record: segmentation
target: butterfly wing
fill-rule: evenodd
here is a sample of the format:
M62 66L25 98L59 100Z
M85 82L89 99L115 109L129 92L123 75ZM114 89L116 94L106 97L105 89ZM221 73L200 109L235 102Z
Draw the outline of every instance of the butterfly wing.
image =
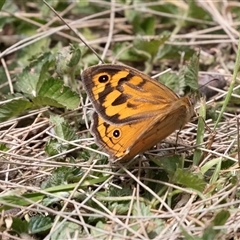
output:
M157 82L146 75L128 66L120 65L103 64L103 65L94 66L84 70L81 77L86 91L92 102L96 111L93 115L93 122L91 126L91 131L95 138L96 142L106 150L109 154L111 159L117 161L119 160L124 161L132 158L139 153L148 149L169 135L177 129L182 128L192 115L193 111L193 106L189 97L180 98L171 90L164 85Z
M187 97L177 100L174 105L169 111L165 112L160 115L153 117L140 121L119 126L107 122L103 119L94 111L93 118L93 123L91 127L91 131L94 136L96 141L108 152L112 161L126 161L132 158L139 153L143 152L156 144L165 138L177 129L182 128L185 124L190 118L192 114L193 108Z
M154 117L158 115L179 98L175 93L164 85L159 83L153 79L135 69L122 65L103 64L91 67L84 70L81 76L84 87L93 104L96 111L106 122L117 124L124 124Z

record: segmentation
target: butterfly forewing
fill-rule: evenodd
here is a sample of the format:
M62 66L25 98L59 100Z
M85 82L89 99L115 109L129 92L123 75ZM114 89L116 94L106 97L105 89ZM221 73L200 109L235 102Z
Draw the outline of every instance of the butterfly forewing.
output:
M171 90L164 85L157 82L146 75L132 68L127 67L123 65L113 65L103 64L105 65L94 66L87 69L82 73L82 80L86 90L98 114L107 122L117 124L124 124L137 121L156 116L178 99L178 96Z

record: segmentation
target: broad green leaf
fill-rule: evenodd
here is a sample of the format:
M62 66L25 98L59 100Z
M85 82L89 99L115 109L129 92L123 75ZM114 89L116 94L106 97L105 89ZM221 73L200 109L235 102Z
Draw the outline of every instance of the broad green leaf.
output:
M30 61L34 59L38 56L44 52L44 50L49 49L48 47L50 43L50 39L48 38L43 38L29 45L24 47L18 54L18 61L21 66L21 67L30 65L29 64L29 60ZM31 25L26 23L19 31L19 34L23 34L29 36L31 36L36 33L35 29L36 28Z
M12 220L11 230L13 230L19 234L20 236L23 233L28 233L29 223L25 220L21 220L23 219L13 217Z
M176 93L180 95L182 95L184 94L185 84L184 78L180 78L177 74L171 72L167 72L159 77L159 81L171 89Z
M188 188L191 188L201 192L205 189L206 185L205 181L203 180L203 176L199 174L195 174L189 171L184 169L179 169L179 167L176 171L175 176L175 182L184 186Z
M39 77L39 74L35 72L32 72L30 68L25 68L22 73L20 73L17 77L17 81L16 86L17 90L26 94L30 96L31 97L35 97L37 93L36 88L37 90L37 85Z
M38 216L34 216L30 219L29 226L29 231L31 234L42 233L50 229L53 223L52 219L48 216L36 215Z
M217 231L212 228L214 227L210 226L208 227L204 230L203 237L202 235L201 240L211 240L216 239Z
M25 99L16 99L18 100L13 100L4 104L1 105L0 110L0 122L3 121L7 120L13 117L17 116L22 113L26 110L32 107L33 105L32 103Z
M229 219L230 215L229 211L225 210L220 210L222 211L218 212L213 221L213 225L216 226L224 226L227 220Z
M40 88L38 93L37 94L38 96L43 98L44 101L45 99L45 104L47 104L48 100L46 99L49 99L49 105L51 105L51 101L56 101L56 103L61 105L69 109L72 109L77 108L80 102L80 98L79 96L76 92L72 92L70 88L63 85L63 83L58 79L50 78L44 82Z
M196 4L196 1L194 0L187 0L188 4L188 17L190 17L201 20L205 20L212 21L212 18L210 14L202 8L201 9L200 5ZM188 25L194 24L192 22L187 22ZM196 24L193 25L197 26L196 25Z
M61 104L56 100L55 99L48 97L44 97L38 96L34 98L33 97L32 102L33 102L35 107L50 106L58 108L64 108L65 106Z

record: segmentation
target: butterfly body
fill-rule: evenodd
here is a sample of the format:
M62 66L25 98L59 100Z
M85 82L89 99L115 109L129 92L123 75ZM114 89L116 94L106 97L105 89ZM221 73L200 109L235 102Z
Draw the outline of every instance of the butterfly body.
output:
M95 138L96 142L106 150L109 154L111 159L115 161L126 161L132 158L139 153L143 152L162 140L176 130L182 128L189 120L193 114L193 101L187 96L180 98L171 90L167 87L133 68L122 65L103 64L91 67L83 71L82 76L83 85L94 106L96 112L93 115L93 122L91 126L91 131Z

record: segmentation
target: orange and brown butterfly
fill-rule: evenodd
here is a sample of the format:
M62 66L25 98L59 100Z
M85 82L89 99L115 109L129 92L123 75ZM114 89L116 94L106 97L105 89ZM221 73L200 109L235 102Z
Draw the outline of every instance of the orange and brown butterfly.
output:
M123 65L105 64L90 67L83 71L81 77L85 89L95 109L92 119L91 131L95 138L95 142L105 150L110 156L110 161L125 161L130 160L138 154L150 148L165 138L176 130L182 128L190 119L193 115L194 111L195 97L191 95L183 97L178 97L172 90L136 69Z

